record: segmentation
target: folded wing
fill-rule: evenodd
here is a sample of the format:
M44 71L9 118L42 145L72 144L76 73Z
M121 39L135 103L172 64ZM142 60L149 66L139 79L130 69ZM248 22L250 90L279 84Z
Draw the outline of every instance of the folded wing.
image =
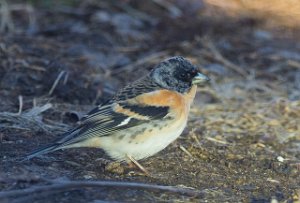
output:
M127 102L120 102L118 103L110 103L103 106L99 106L86 115L80 122L79 126L63 134L63 138L59 139L54 143L46 146L31 153L27 158L28 159L60 149L72 147L75 144L96 137L108 136L114 133L155 120L165 118L169 113L169 107L147 106L136 104L131 104Z

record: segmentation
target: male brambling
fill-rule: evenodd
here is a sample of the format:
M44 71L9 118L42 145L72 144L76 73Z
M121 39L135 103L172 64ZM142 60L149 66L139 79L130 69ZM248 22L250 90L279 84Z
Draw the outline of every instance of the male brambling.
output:
M78 126L64 134L63 138L41 149L39 149L27 156L28 159L61 149L81 147L92 147L101 148L112 158L118 161L132 161L137 164L136 160L143 159L153 155L162 150L177 138L183 131L187 123L189 110L196 93L197 84L209 81L208 77L200 73L197 68L184 58L180 56L176 56L168 59L160 63L146 76L136 81L117 92L115 96L104 104L98 106L83 117Z

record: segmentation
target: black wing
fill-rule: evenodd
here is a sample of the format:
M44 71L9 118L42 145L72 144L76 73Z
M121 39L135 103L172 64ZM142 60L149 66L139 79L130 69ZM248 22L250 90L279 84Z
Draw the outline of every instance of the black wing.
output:
M82 118L79 126L67 132L62 135L63 138L52 144L37 150L27 156L27 159L61 149L76 143L95 137L107 136L113 133L149 122L153 120L161 119L168 115L169 111L169 107L145 106L128 103L127 100L135 97L141 94L157 90L161 87L152 82L150 78L146 77L141 80L137 81L131 85L129 85L117 93L114 98L102 105L95 108ZM117 105L125 111L116 113L115 109Z

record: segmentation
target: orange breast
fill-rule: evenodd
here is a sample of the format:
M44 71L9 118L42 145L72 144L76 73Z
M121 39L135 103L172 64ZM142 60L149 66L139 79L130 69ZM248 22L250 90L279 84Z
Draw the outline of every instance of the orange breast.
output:
M172 110L178 111L182 111L189 110L189 107L193 100L195 96L196 92L196 86L194 86L185 94L181 94L177 92L168 90L162 90L149 93L136 97L135 100L138 103L154 106L170 106Z

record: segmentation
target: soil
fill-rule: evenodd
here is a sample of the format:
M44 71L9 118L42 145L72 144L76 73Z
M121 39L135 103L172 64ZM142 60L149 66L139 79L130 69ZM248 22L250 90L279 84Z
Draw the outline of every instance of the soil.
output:
M268 19L254 16L229 16L222 10L217 11L203 1L145 1L102 1L63 1L57 4L50 1L30 1L30 5L19 1L10 1L1 5L9 12L8 18L0 19L7 26L1 27L0 48L0 202L186 202L300 202L300 54L299 29L295 27L286 27L272 23L272 27L268 26ZM192 107L188 125L181 137L161 152L140 162L150 173L149 177L136 168L111 161L100 149L72 149L60 151L27 161L19 161L30 151L53 141L62 133L71 128L90 109L111 97L118 89L144 75L160 61L173 55L182 55L189 59L212 79L209 85L199 87L197 96ZM96 187L68 188L62 191L51 191L1 198L5 192L51 185L51 180L80 181L94 181L98 180L147 183L157 185L176 186L201 193L193 195L154 190L113 187Z

